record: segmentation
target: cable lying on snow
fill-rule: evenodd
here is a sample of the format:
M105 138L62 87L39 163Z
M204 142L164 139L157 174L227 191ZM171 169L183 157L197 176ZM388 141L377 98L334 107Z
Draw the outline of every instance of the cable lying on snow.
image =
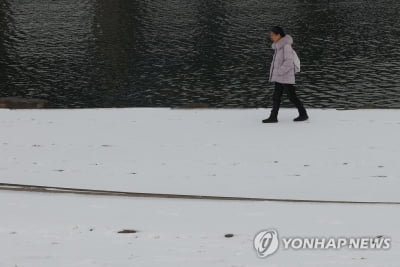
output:
M113 196L135 197L152 198L188 199L210 200L227 201L256 201L283 202L306 203L336 204L353 204L396 205L400 205L400 202L392 201L355 201L337 200L295 199L273 198L263 198L241 197L218 196L204 195L194 195L176 194L156 193L134 192L115 191L105 190L60 187L19 184L5 183L0 183L0 190L7 191L20 191L29 192L52 193L60 193L75 194L90 195Z

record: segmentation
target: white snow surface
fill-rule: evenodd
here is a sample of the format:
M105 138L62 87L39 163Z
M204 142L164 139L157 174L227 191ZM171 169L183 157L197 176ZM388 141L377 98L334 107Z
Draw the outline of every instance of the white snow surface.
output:
M266 109L197 109L129 108L125 109L26 110L0 110L0 183L13 183L139 192L225 196L303 199L371 201L400 201L400 161L400 110L335 110L309 109L309 122L292 122L297 112L293 109L281 109L278 124L262 124L261 120L268 116ZM0 266L266 266L399 266L400 214L398 205L360 205L227 201L137 198L0 191ZM383 235L392 237L392 249L385 251L355 250L326 251L302 250L281 250L267 259L258 259L252 247L252 240L257 231L275 227L283 236L372 236ZM121 229L136 229L136 234L118 234ZM234 238L224 238L226 233L234 233Z

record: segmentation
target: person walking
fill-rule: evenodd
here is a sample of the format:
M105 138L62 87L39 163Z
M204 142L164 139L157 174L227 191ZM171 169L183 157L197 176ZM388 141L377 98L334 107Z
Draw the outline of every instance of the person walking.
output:
M295 105L300 115L293 120L296 121L304 121L309 118L305 108L296 94L295 81L295 75L294 52L292 48L293 40L291 36L285 33L283 29L278 26L274 26L271 30L270 37L273 42L272 47L275 50L270 70L269 82L275 82L273 96L273 106L269 118L263 120L262 123L274 123L278 122L278 113L283 92L285 91L290 101Z

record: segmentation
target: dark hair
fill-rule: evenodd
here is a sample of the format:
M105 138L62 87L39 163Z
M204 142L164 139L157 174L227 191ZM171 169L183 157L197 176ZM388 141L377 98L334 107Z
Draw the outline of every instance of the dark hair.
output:
M285 33L282 27L278 26L275 26L271 28L271 32L273 32L273 33L281 35L281 37L284 37L285 35Z

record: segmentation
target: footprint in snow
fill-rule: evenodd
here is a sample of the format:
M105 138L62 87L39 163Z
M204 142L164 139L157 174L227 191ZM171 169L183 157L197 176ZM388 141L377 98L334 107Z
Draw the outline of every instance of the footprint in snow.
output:
M129 229L124 229L117 232L121 234L122 234L137 233L138 231L137 230Z

